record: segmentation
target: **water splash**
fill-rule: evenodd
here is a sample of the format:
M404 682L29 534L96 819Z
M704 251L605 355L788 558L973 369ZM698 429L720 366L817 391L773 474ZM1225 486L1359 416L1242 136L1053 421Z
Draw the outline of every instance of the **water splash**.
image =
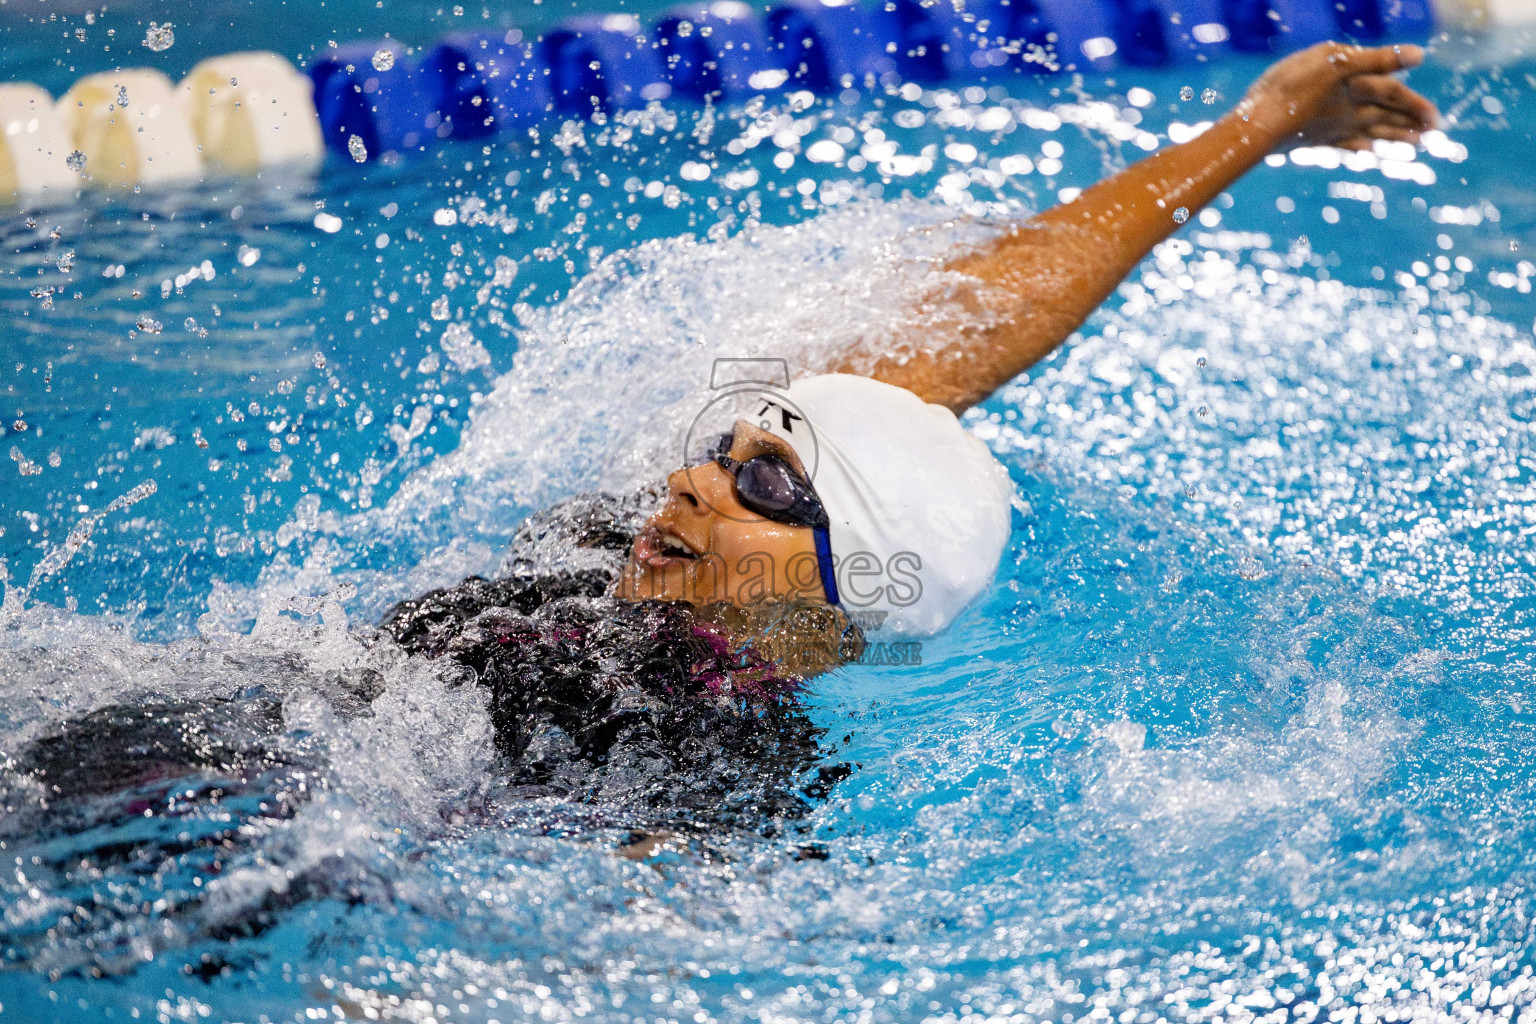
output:
M35 564L25 587L16 592L14 596L17 603L12 607L10 615L0 615L0 626L14 618L23 602L42 580L63 570L75 555L90 539L98 524L109 515L127 508L156 493L157 485L152 479L141 483L108 503L105 507L82 518L72 527L64 541L54 546ZM12 605L12 591L6 590L6 605Z
M869 352L894 333L920 333L925 315L908 313L902 297L944 280L935 262L993 230L983 222L954 222L943 205L909 202L852 204L796 227L753 226L722 243L670 238L607 256L561 303L541 310L521 306L515 364L475 406L458 447L407 477L385 507L333 518L314 538L269 566L249 592L227 587L220 602L244 619L274 593L318 584L326 571L342 572L365 589L371 614L425 586L447 585L468 572L492 572L506 543L528 512L578 491L601 488L622 492L658 478L682 463L685 427L710 400L711 367L721 357L774 357L795 368L819 368L839 354ZM392 574L347 569L387 548L409 553L416 566L405 581ZM391 423L389 433L400 454L429 427L432 408L418 404L407 423ZM442 338L446 354L468 353L467 368L480 365L471 348L461 348L453 323ZM802 271L764 279L763 265L799 267Z

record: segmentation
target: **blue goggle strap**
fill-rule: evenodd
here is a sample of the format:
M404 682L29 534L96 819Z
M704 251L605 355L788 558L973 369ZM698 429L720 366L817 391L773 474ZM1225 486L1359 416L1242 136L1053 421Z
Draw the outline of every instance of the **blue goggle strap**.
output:
M829 604L836 605L840 603L835 577L829 533L827 527L814 527L813 531L819 572L822 585Z

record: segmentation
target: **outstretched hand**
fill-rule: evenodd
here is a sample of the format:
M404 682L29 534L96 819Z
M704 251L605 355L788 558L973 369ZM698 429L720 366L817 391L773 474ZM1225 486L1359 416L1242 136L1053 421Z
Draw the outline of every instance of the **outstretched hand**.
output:
M1363 47L1324 42L1277 62L1251 87L1237 111L1271 134L1279 151L1307 145L1327 145L1353 150L1368 150L1377 139L1418 144L1421 132L1436 127L1439 115L1433 103L1396 78L1393 73L1420 65L1425 57L1422 48L1412 45Z

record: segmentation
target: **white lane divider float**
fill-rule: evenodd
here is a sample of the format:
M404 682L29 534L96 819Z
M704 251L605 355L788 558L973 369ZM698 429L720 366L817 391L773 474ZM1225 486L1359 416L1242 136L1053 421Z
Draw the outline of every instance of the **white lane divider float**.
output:
M44 196L51 191L57 193L73 192L75 187L66 163L72 148L65 132L57 117L52 97L40 87L26 83L0 85L0 205L21 198Z
M250 175L265 167L283 165L315 169L324 159L323 141L313 102L311 80L274 52L245 52L210 58L197 65L180 84L181 99L208 171Z
M75 149L86 157L81 173L87 182L102 187L130 187L199 179L203 167L186 114L170 79L156 70L139 68L89 75L77 82L58 102L59 115Z

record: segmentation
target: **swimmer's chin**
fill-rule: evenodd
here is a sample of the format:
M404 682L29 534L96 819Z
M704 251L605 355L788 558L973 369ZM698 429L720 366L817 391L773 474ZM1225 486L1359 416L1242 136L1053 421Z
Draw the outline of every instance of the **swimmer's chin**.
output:
M632 554L611 591L611 597L630 602L656 601L701 606L719 604L743 604L717 581L700 578L698 566L683 559L669 558L652 558L642 563Z
M734 649L751 648L780 671L804 681L858 658L864 649L864 635L843 611L825 602L820 594L787 596L761 592L758 578L741 581L751 598L744 600L740 592L725 600L689 575L698 565L657 567L638 564L632 556L609 595L628 602L660 602L686 606L690 617L701 629L723 635Z

